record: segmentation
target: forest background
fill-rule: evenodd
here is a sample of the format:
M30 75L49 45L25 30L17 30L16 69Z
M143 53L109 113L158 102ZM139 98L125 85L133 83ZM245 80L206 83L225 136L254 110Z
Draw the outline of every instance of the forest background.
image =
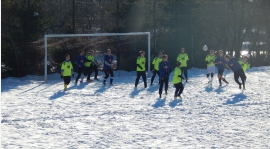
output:
M2 78L10 76L21 77L27 75L44 75L44 34L81 34L104 33L151 32L151 62L159 50L169 55L169 60L174 64L177 56L180 52L180 48L184 47L189 56L189 60L188 67L206 68L204 60L209 51L204 52L201 48L205 45L216 51L221 50L239 59L243 53L249 56L249 61L252 66L269 66L270 20L270 0L148 0L48 0L1 0L1 6L1 70ZM147 51L147 36L116 36L118 37L98 38L64 38L52 39L47 43L50 50L48 67L49 73L59 72L59 66L64 59L64 54L69 53L73 61L78 54L78 50L86 50L94 49L103 54L107 48L110 48L117 58L117 69L129 71L134 71L136 59L140 50Z

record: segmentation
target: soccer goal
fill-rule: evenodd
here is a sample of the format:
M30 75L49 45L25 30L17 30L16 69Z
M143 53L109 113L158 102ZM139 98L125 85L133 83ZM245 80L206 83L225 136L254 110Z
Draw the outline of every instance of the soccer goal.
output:
M49 60L48 57L48 48L51 48L58 45L56 44L50 44L50 47L48 47L48 40L53 39L57 42L57 38L65 38L69 43L68 38L85 37L99 37L116 36L142 36L147 35L147 46L148 52L147 57L148 65L147 63L148 69L148 74L150 74L150 54L150 32L134 32L132 33L104 33L86 34L56 34L44 35L44 49L45 47L44 54L44 81L47 82L48 68L48 64L49 66L52 62L49 57ZM59 69L58 67L57 69Z

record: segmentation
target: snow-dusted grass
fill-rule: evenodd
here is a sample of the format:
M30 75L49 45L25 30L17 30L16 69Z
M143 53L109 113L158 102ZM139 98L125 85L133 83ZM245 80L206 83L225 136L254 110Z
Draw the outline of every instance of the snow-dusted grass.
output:
M227 86L218 87L217 77L215 76L212 88L208 86L205 74L206 70L193 68L189 70L190 82L184 85L183 100L173 100L174 89L172 84L169 85L169 94L159 99L157 77L154 85L149 88L150 77L148 77L148 88L144 89L142 81L135 90L134 85L136 72L115 71L114 86L103 86L101 82L85 83L76 86L73 79L67 92L63 92L63 82L57 74L49 75L47 84L35 80L39 77L31 76L22 79L14 78L2 79L1 100L1 148L33 148L37 149L44 148L50 148L54 149L65 148L164 148L245 148L270 148L270 99L269 95L270 75L270 67L260 67L247 70L247 84L244 92L238 89L238 85L233 81L233 73L229 72L225 78L231 83ZM100 78L103 78L103 73L100 73Z

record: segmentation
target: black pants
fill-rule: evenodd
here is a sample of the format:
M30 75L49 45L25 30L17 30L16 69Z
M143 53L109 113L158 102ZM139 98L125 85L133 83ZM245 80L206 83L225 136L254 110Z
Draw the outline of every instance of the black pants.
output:
M184 74L185 78L188 78L187 73L188 75L187 71L187 67L181 67L182 74Z
M175 88L176 88L175 92L175 96L180 96L184 89L184 87L181 81L180 83L176 84L174 84Z
M72 76L65 76L63 77L64 81L64 84L67 85L70 83L71 77Z
M84 70L84 76L87 76L87 81L91 80L90 79L90 77L92 73L92 68L90 67L85 67Z
M95 75L94 79L97 79L98 73L98 69L97 65L93 65L93 67L92 68L95 73Z
M162 78L164 79L160 79L160 85L159 90L159 94L162 94L163 86L164 82L165 84L165 93L167 93L168 88L168 84L169 78Z
M146 75L145 71L137 71L137 77L135 81L135 86L136 88L139 82L140 77L142 77L144 82L144 86L146 89L147 85L146 79Z
M80 68L79 67L77 74L78 72L78 76L76 78L76 82L78 82L79 78L80 78L82 73L84 69Z
M239 76L241 78L243 86L244 84L245 86L246 76L243 70L241 68L241 70L234 72L234 78L236 83L240 85L241 83L239 81Z
M154 70L153 73L153 75L151 79L151 84L152 84L156 76L156 73L159 77L160 75L160 74L158 70ZM160 84L160 81L159 82Z
M112 69L108 70L104 70L105 74L105 77L104 82L106 82L106 80L109 76L110 74L110 83L112 84L113 79L114 75L113 71L112 70Z

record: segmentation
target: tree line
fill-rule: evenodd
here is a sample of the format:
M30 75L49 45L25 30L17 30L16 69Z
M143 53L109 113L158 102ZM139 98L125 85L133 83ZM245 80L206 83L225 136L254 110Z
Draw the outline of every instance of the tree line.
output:
M252 66L257 66L270 65L269 56L270 30L270 0L102 0L98 1L94 0L68 0L64 1L60 0L3 0L1 12L2 32L1 36L2 46L1 52L2 64L6 64L4 70L9 69L14 71L10 75L18 76L18 69L23 66L29 70L22 75L35 74L35 70L31 70L31 65L38 63L35 67L42 66L44 53L40 52L44 49L43 44L43 38L44 34L77 34L111 32L111 33L122 32L151 32L151 59L155 56L159 50L169 55L169 60L174 62L182 46L190 56L189 67L194 67L203 68L207 66L204 63L205 56L209 53L202 50L203 45L207 45L209 49L219 50L223 50L232 56L240 58L242 50L247 49L250 56L250 61ZM140 37L136 38L128 38L120 39L120 37L113 42L109 43L99 42L103 45L97 45L93 47L105 51L106 45L111 46L112 51L118 56L119 69L127 69L128 67L123 64L132 55L136 55L138 51L145 50L145 44L147 41ZM73 52L78 47L70 46L65 46L62 49ZM24 63L20 61L26 57L33 60L25 60ZM56 59L60 61L60 56L55 55Z

